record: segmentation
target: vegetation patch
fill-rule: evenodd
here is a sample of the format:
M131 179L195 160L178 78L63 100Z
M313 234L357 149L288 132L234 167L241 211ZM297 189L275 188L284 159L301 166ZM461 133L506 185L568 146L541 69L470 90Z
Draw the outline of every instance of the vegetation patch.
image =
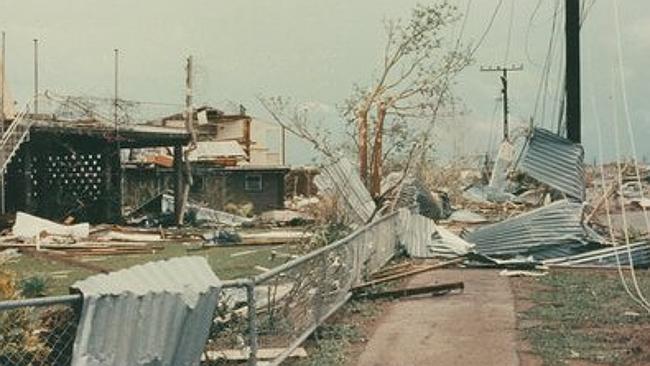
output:
M579 361L615 365L647 364L650 360L650 315L627 295L616 271L565 270L552 272L546 277L513 279L515 294L518 302L530 302L530 306L525 309L520 309L518 314L522 340L530 345L532 352L541 357L545 365L565 365ZM639 286L643 293L650 296L650 273L637 271ZM626 274L631 287L630 275Z

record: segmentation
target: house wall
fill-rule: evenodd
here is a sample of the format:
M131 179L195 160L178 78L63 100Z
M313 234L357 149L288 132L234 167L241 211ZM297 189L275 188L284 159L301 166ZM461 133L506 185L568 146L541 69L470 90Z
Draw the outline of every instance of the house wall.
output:
M8 167L5 190L7 212L23 211L54 220L61 220L69 216L74 217L76 221L105 222L119 222L121 215L120 208L120 170L117 146L106 143L103 139L88 137L62 138L58 135L38 132L32 132L30 141L23 143Z
M268 170L226 169L218 167L193 167L193 185L190 189L190 197L192 201L200 202L213 209L222 210L229 204L241 205L247 203L252 203L256 213L272 209L282 208L284 204L284 176L287 170L279 169ZM173 189L173 173L171 169L158 167L152 168L140 168L130 167L124 169L123 202L126 211L140 206L165 191ZM259 176L262 180L262 189L258 191L246 190L246 176Z

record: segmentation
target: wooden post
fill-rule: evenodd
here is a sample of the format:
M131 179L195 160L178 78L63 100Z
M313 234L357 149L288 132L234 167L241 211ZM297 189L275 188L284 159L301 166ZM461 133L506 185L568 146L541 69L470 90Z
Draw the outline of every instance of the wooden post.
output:
M23 177L24 205L24 210L28 213L34 213L33 187L32 168L32 160L31 147L29 143L24 143L21 148L23 152Z
M122 220L122 185L121 162L121 157L119 148L119 144L116 142L107 145L102 152L101 156L101 160L103 175L104 219L110 223L116 223Z
M183 197L184 189L183 166L183 153L181 145L174 145L174 160L173 164L174 170L174 206L175 220L177 225L183 225Z

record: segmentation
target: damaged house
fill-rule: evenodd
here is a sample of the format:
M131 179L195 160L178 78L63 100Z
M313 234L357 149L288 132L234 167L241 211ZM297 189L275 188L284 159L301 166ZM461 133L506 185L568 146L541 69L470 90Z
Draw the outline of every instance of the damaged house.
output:
M115 125L108 120L91 114L73 117L56 112L33 114L27 109L6 122L0 161L5 172L4 207L6 212L23 211L54 220L62 220L71 217L78 221L101 222L119 222L130 209L138 206L167 191L171 191L180 199L184 182L183 165L185 150L191 139L190 134L171 120L160 123ZM196 112L196 124L199 131L198 147L188 155L193 172L193 183L190 189L190 199L217 210L223 210L230 204L252 206L254 212L283 207L284 199L284 176L288 170L278 163L279 154L270 152L262 143L262 137L270 127L260 122L255 124L250 116L225 116L212 110Z
M285 192L285 179L288 169L280 163L280 154L272 151L264 143L268 135L275 127L244 114L236 115L227 115L215 109L203 107L197 110L194 120L198 139L196 148L186 153L192 167L193 184L190 188L190 199L215 210L225 210L233 206L250 206L253 212L258 213L269 210L283 208ZM173 187L174 172L173 163L174 159L167 149L135 149L124 164L125 184L124 207L135 208ZM157 127L185 131L185 124L182 115L178 114L149 123Z

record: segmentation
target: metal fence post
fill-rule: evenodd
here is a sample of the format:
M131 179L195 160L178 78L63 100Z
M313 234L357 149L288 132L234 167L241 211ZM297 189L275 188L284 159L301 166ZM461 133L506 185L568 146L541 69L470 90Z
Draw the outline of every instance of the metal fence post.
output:
M248 366L257 366L258 333L257 319L256 308L255 281L250 281L246 284L247 294L248 311L249 333L249 342L250 352L248 362Z

